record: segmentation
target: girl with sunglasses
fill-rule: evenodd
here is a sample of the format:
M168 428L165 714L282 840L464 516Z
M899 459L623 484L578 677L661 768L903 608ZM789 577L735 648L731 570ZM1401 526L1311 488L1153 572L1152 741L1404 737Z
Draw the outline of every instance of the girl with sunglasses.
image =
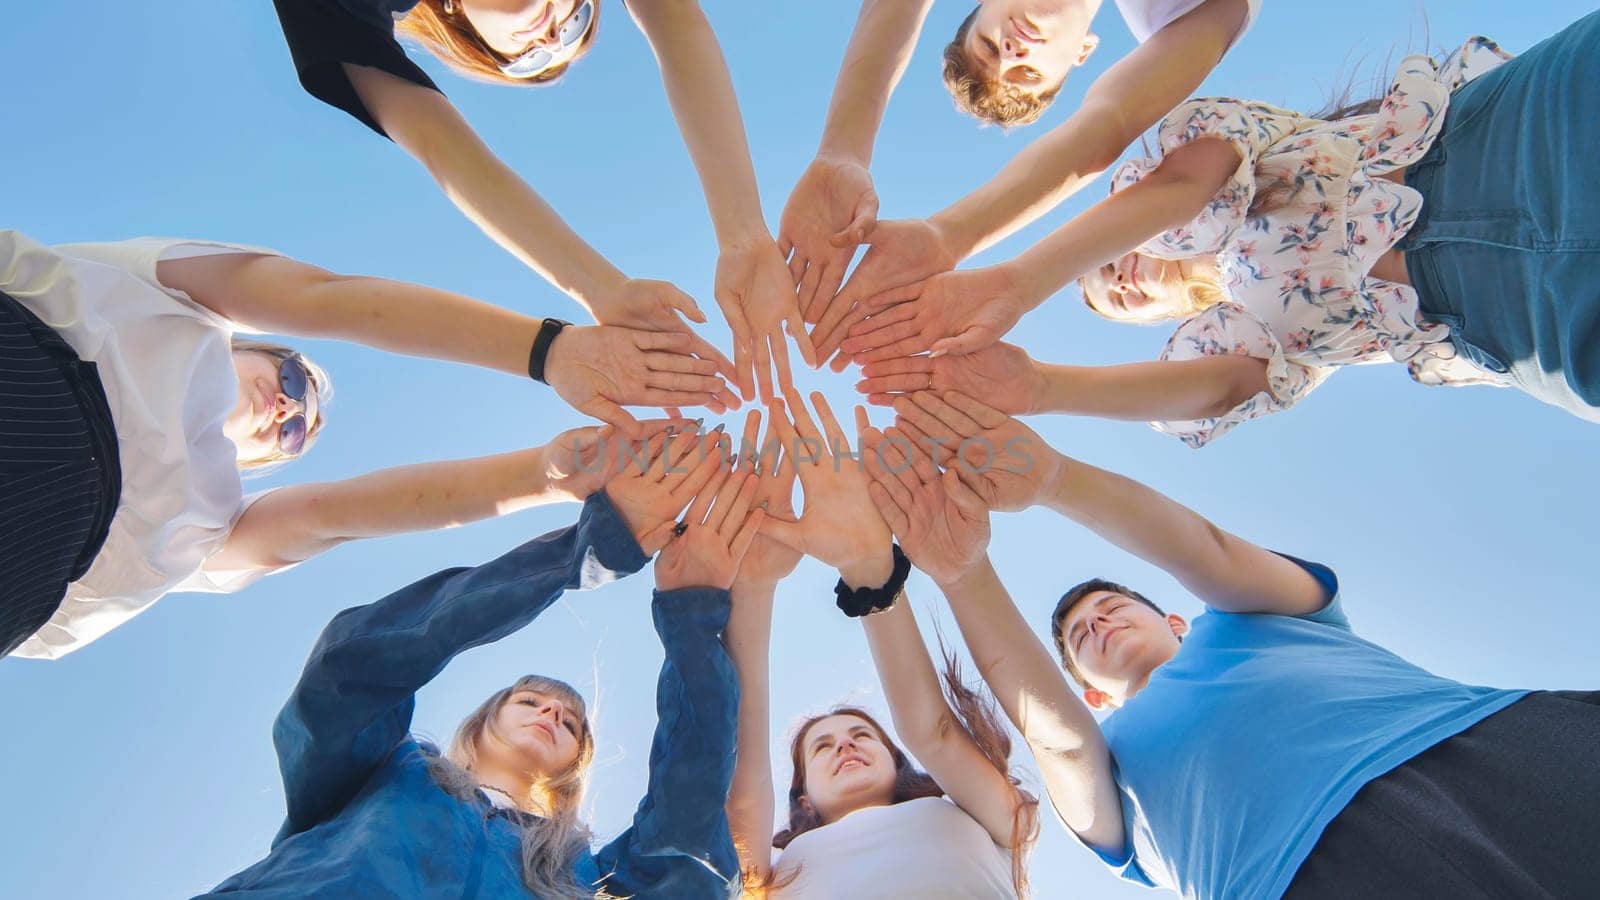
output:
M1037 831L1037 800L1019 787L1009 770L1010 740L987 698L967 688L948 659L942 679L925 646L903 588L910 565L892 548L890 532L868 493L872 480L851 453L847 438L819 392L811 396L822 424L820 432L797 393L772 408L773 427L759 457L768 517L732 585L736 604L726 639L741 682L739 756L729 797L729 821L743 860L750 895L801 900L841 898L957 897L1012 900L1027 893L1027 858ZM805 719L790 742L791 773L786 826L774 836L772 775L769 746L769 652L775 587L806 553L839 570L838 607L861 621L903 750L876 718L858 707L842 707ZM805 494L804 513L795 519L789 499L797 476ZM747 424L743 455L752 455L755 428ZM858 408L858 435L867 436L864 412Z
M708 362L691 357L688 337L607 326L562 327L444 291L365 277L343 277L264 251L232 245L159 239L46 247L14 231L0 233L0 481L0 653L53 659L91 642L174 590L232 591L351 539L442 528L543 503L583 498L600 484L605 439L614 431L638 439L682 422L637 422L621 404L666 406L719 405L729 391ZM543 447L480 458L397 468L333 483L285 487L245 496L240 471L291 462L312 445L323 427L330 384L321 368L288 348L236 336L261 331L352 340L387 350L543 377L565 401L612 424L569 431Z
M598 32L601 0L274 0L301 84L311 95L346 112L417 158L461 211L512 254L571 296L599 322L652 330L690 333L680 314L698 323L707 321L691 297L666 282L629 278L578 236L552 208L488 148L430 78L405 53L398 38L412 39L460 74L501 85L550 84L591 47ZM815 362L797 307L794 280L764 221L738 103L717 40L698 3L675 0L635 0L626 6L656 54L669 100L702 182L719 246L714 292L735 339L734 363L696 337L695 354L719 362L747 399L753 397L751 371L768 397L773 366L783 382L789 375L785 328L809 365Z
M844 348L868 364L862 389L878 395L934 388L971 390L1007 371L1028 387L1006 399L1009 413L1055 411L1148 421L1197 449L1250 419L1292 408L1343 366L1400 363L1419 384L1509 386L1582 419L1600 422L1600 295L1592 275L1600 236L1600 181L1591 176L1586 154L1600 107L1599 14L1590 14L1513 59L1488 38L1473 37L1440 63L1420 55L1406 58L1385 97L1309 117L1257 102L1208 97L1181 104L1159 128L1160 157L1128 162L1113 175L1113 194L1011 262L949 274L869 301L878 314L854 328ZM1026 312L1077 278L1092 311L1119 322L1180 322L1159 361L1107 367L1041 366L994 342Z
M325 628L273 730L288 812L266 858L217 886L208 896L291 897L463 897L592 900L598 896L693 900L730 896L740 874L723 807L733 767L738 685L720 637L730 611L729 585L765 514L754 506L755 478L728 470L724 436L652 440L649 465L631 464L587 500L576 525L541 536L486 564L441 571L373 603L343 611ZM526 675L495 692L463 719L445 751L410 733L415 697L456 655L521 630L569 590L589 589L636 572L658 551L651 615L664 649L647 791L628 829L597 851L580 813L597 746L584 699L571 685L544 675ZM687 505L685 523L673 522Z

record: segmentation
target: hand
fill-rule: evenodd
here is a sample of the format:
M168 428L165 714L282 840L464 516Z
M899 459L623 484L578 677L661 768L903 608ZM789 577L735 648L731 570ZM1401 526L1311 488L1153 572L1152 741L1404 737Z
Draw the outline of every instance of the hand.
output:
M672 537L678 515L716 473L730 469L728 441L720 426L707 434L677 433L670 429L654 436L647 442L618 448L617 453L628 453L605 485L606 492L646 554L653 555Z
M930 219L879 221L871 234L869 248L843 288L819 311L815 302L809 311L807 321L816 321L811 333L819 359L827 359L836 352L852 326L866 317L869 311L861 304L865 299L892 289L919 282L936 274L952 270L961 259L951 239ZM833 371L843 371L850 361L849 356L841 355L833 359Z
M753 409L748 413L739 451L739 470L756 471L759 480L755 501L766 513L768 520L776 519L788 522L797 522L792 499L796 475L796 467L790 453L785 452L777 429L769 428L764 444L760 440L761 411ZM793 572L804 554L764 534L757 537L739 568L736 580L740 583L774 585Z
M763 401L773 398L771 366L776 365L779 386L793 383L784 331L794 338L805 364L815 366L815 356L798 309L795 285L777 245L764 235L749 241L725 247L717 262L714 293L732 331L735 344L735 380L745 399L754 399L750 374L753 367Z
M622 440L612 425L573 428L561 433L544 447L544 472L548 492L580 503L594 492L601 489L611 477L619 471L624 457L617 442ZM682 419L663 418L640 422L644 441L672 429L694 428L695 423Z
M867 493L870 477L857 461L844 456L850 452L847 439L823 396L815 391L810 396L824 427L820 433L799 396L791 389L786 395L787 405L775 401L771 408L772 421L787 451L791 452L806 501L799 521L766 520L765 534L838 569L851 586L880 586L892 572L889 530ZM864 408L857 408L858 435L867 426Z
M741 564L756 537L765 512L751 505L758 487L758 479L748 471L737 473L722 470L696 494L678 533L669 542L655 564L656 589L663 591L692 587L729 589Z
M736 370L726 356L692 330L680 315L698 324L704 324L708 319L691 297L668 282L648 279L627 279L598 303L593 311L596 321L602 324L653 332L687 334L691 339L687 352L698 358L715 364L715 370L730 381L735 380ZM710 407L718 415L729 409L737 409L741 405L736 395L730 390L718 396L719 403Z
M940 584L947 584L958 578L984 557L990 536L989 512L982 499L958 479L955 470L939 471L928 454L891 428L887 436L874 430L863 434L863 458L874 481L869 487L870 496L912 563Z
M988 405L1011 415L1026 415L1037 411L1044 393L1043 377L1035 363L1020 347L1003 341L969 354L934 357L923 355L897 358L866 364L862 371L864 378L855 385L858 391L867 395L867 403L890 407L897 398L917 391L930 390L939 393L957 391L973 397L982 397Z
M686 334L641 331L614 326L568 326L556 336L547 356L546 379L559 397L578 410L617 427L628 439L644 438L639 422L623 408L623 404L674 407L716 404L719 397L732 394L725 382L716 376L716 363L689 355L693 339Z
M879 203L867 165L852 157L826 153L818 155L802 174L781 215L778 237L779 250L787 256L791 275L798 286L798 306L806 322L815 324L838 290L856 250L874 229Z
M869 363L931 351L931 356L971 353L997 342L1035 304L1013 267L1002 265L940 274L922 282L874 295L863 302L871 317L852 326L840 349L852 355L855 362Z
M1064 463L1062 456L1046 444L1038 434L1024 424L961 393L952 392L939 396L928 391L895 400L896 427L922 448L933 447L932 454L942 466L954 470L961 481L981 497L990 510L1017 511L1037 504L1056 480Z

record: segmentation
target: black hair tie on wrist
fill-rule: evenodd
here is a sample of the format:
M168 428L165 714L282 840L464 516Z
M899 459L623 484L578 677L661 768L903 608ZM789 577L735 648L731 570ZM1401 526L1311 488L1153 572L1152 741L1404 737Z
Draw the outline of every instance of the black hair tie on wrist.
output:
M841 577L835 585L836 604L845 615L852 617L862 617L891 609L909 576L911 563L897 544L892 544L892 551L894 562L892 573L883 587L850 589Z
M545 374L546 361L550 347L558 334L573 323L554 318L544 318L531 348L528 363L528 374L535 381L548 384Z

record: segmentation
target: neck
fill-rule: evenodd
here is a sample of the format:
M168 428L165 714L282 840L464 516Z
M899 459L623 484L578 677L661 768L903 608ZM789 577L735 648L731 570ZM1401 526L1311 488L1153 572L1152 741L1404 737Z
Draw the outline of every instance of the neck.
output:
M472 773L480 785L503 793L513 799L519 807L527 805L530 800L533 784L532 780L525 775L496 767L479 765Z
M823 814L823 825L833 824L851 813L867 808L880 807L892 805L892 797L867 798L857 803L850 804L829 814Z

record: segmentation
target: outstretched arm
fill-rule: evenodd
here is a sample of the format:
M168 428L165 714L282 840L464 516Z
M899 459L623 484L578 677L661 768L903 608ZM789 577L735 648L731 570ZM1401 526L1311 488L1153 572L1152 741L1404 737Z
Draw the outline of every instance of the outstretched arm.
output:
M1081 106L1066 120L1016 156L996 177L933 217L952 236L965 256L981 251L1028 224L1069 197L1110 166L1128 146L1194 91L1215 67L1244 26L1248 13L1248 0L1210 0L1157 33L1103 73L1089 89Z
M772 396L770 373L775 364L780 385L790 380L785 327L808 365L816 363L797 308L794 282L763 220L754 170L733 85L714 33L697 0L636 0L627 7L649 41L659 63L668 98L701 181L720 248L716 293L735 338L735 367L745 398L752 398L748 373L753 369L763 397Z
M932 4L931 0L864 0L838 75L816 157L801 176L782 213L778 238L781 250L789 255L790 271L799 286L800 307L809 322L815 324L837 291L856 249L875 226L879 202L869 172L875 138L891 94L909 62L920 29Z

